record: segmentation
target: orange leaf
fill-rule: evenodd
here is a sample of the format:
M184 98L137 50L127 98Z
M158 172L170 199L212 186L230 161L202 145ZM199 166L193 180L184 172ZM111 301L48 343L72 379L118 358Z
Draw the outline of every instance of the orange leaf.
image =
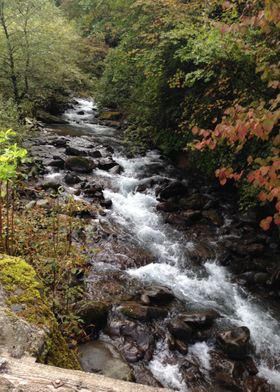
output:
M269 230L271 224L273 220L272 216L268 216L267 218L263 219L260 223L260 227L265 231Z

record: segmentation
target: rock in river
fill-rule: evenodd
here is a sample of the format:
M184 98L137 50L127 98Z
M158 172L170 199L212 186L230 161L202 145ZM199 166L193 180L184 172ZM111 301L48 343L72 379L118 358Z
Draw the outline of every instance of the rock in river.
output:
M165 287L159 286L153 286L149 288L148 288L142 293L141 298L141 302L144 304L148 305L153 303L158 304L164 304L167 302L169 302L174 299L174 295L171 290Z
M119 352L115 349L113 345L100 341L94 341L83 344L79 347L80 357L80 362L83 370L87 372L98 373L108 377L125 381L133 381L134 379L132 370L126 362L122 358Z
M73 171L81 173L89 173L93 170L94 166L94 164L92 160L88 159L89 158L74 156L76 157L70 157L65 160L65 168L70 170Z
M240 359L245 358L248 353L249 349L250 335L250 330L246 327L238 327L233 329L223 332L218 335L217 340L222 349L227 353L230 358L236 359Z

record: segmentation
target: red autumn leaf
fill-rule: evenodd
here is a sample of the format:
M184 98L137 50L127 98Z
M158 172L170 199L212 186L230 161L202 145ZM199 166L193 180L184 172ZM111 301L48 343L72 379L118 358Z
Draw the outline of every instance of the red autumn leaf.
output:
M271 190L271 194L273 197L277 197L278 194L280 194L280 188L274 188Z
M274 222L276 225L280 225L280 214L275 214L274 217Z
M263 191L261 192L260 192L258 196L261 201L263 202L267 200L267 196L269 196Z
M265 231L269 230L271 224L273 220L272 216L268 216L267 218L263 219L260 223L260 227Z

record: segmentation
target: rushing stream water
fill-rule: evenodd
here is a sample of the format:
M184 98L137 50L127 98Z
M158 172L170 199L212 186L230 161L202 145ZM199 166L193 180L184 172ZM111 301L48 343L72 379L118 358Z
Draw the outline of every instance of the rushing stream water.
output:
M250 329L252 341L256 350L256 360L260 371L260 375L267 379L280 391L280 372L277 368L280 364L280 333L279 320L256 299L232 281L229 271L214 259L207 261L201 270L194 268L188 257L188 251L192 251L196 245L195 241L186 239L180 232L164 222L162 215L156 210L157 200L154 187L143 194L134 190L150 178L176 178L176 170L156 151L149 151L145 157L127 158L125 154L125 150L118 135L119 131L98 124L94 122L95 110L94 103L89 100L79 99L74 109L67 110L64 116L70 125L59 125L55 131L72 136L93 135L98 142L112 146L114 150L114 160L125 169L121 174L113 174L100 170L94 172L95 176L108 178L111 185L104 191L106 198L113 200L113 206L107 217L125 228L141 247L149 250L155 257L156 262L126 271L133 277L138 279L142 282L162 285L171 289L177 298L186 303L189 308L211 308L216 310L224 317L217 323L224 323L225 319L232 324L239 326L246 326ZM154 355L149 367L155 377L165 386L182 390L187 390L179 372L179 366L168 363L168 358L171 354L164 341L159 341ZM189 355L195 356L199 362L202 370L207 376L210 366L209 352L212 347L205 342L199 342L189 347ZM209 244L215 251L215 244ZM225 219L225 225L230 221Z

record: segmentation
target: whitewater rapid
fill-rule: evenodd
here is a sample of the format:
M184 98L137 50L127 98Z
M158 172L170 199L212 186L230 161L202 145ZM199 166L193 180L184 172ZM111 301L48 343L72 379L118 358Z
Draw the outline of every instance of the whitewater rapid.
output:
M112 188L104 190L105 197L112 200L113 206L110 217L119 224L124 226L143 247L150 250L155 257L156 262L127 272L132 276L147 284L159 284L171 289L176 297L190 306L215 309L227 320L237 326L246 326L250 329L252 341L255 347L257 355L255 359L258 363L260 371L259 375L264 377L280 391L280 372L276 370L280 365L280 333L279 322L254 298L232 281L230 272L215 259L209 260L204 265L203 275L193 269L188 257L188 250L194 250L195 242L186 240L185 236L164 222L162 216L156 209L157 199L153 188L143 193L137 192L137 186L150 179L154 167L158 178L170 178L173 174L171 169L157 151L149 151L145 157L126 158L121 147L119 152L115 149L115 161L124 168L123 174L115 175L99 170L95 171L96 176L111 177ZM188 387L184 384L178 365L168 364L168 358L170 354L165 341L158 343L155 355L150 364L150 369L155 377L166 387L186 391ZM116 136L111 128L88 124L94 108L93 102L86 100L79 100L79 109L86 114L79 116L69 109L66 119L74 124L81 121L82 117L87 128L101 140L103 131L105 141L109 144L111 139L115 148L116 142ZM209 346L205 342L195 344L189 348L189 355L196 357L206 375L210 368Z

